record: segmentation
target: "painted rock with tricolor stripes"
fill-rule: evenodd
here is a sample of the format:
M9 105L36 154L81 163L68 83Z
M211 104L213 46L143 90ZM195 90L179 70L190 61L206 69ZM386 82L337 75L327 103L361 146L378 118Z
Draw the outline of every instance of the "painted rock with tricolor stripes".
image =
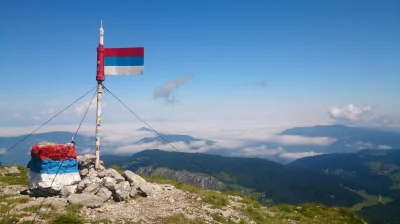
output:
M42 192L59 192L63 186L67 186L77 184L81 181L81 179L78 168L76 149L74 145L70 144L57 144L49 142L42 142L33 146L31 152L31 159L28 165L29 170L28 173L28 183L31 191L38 190Z

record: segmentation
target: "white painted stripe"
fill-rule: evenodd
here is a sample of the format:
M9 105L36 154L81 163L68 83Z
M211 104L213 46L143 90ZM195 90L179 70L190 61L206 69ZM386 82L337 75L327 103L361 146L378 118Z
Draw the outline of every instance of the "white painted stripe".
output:
M42 188L50 188L50 187L55 190L61 190L62 186L77 184L81 181L80 175L79 172L68 173L56 174L44 174L40 174L32 171L28 171L27 176L28 174L28 181L30 189L34 189L39 187Z
M144 66L105 66L105 75L139 75L143 74Z

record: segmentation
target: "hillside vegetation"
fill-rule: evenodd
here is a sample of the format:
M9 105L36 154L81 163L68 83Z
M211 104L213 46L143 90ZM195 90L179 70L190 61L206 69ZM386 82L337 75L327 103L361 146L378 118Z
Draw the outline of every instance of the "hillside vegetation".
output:
M340 177L330 176L312 171L290 167L270 161L262 159L250 158L226 157L208 154L192 153L186 155L205 167L200 167L177 152L168 152L160 150L146 150L134 154L130 157L122 157L118 162L114 157L112 162L108 162L106 157L104 161L106 165L119 165L134 172L140 172L144 170L153 170L144 174L155 173L156 169L161 168L166 168L176 171L185 171L189 172L187 179L193 178L192 174L201 173L205 174L210 173L221 178L224 182L230 186L238 186L249 189L262 193L266 200L273 201L274 204L290 204L297 205L302 203L309 202L324 204L330 206L336 206L351 207L356 204L364 201L363 197L356 193L348 190L342 186L350 187L352 189L364 189L363 186L357 185Z
M256 223L269 223L273 224L294 223L314 223L319 224L332 223L337 224L346 223L365 223L359 216L348 209L339 207L329 207L317 204L309 203L305 203L298 206L286 205L281 205L269 207L265 207L259 204L254 198L241 195L235 192L218 192L199 188L192 185L167 179L161 176L142 176L149 182L160 184L168 184L176 187L179 192L183 192L183 195L190 196L193 200L187 199L189 204L204 212L213 219L213 223L236 223L231 220L237 220L237 223L249 223L253 221ZM16 223L31 223L28 217L32 217L36 213L39 208L39 202L42 202L42 198L36 199L30 198L26 195L16 193L16 191L23 191L27 189L26 183L27 177L25 168L19 167L24 171L19 174L7 175L0 179L1 224ZM101 209L90 209L77 205L72 204L65 207L62 203L57 203L60 199L55 200L46 200L46 201L39 213L38 218L46 223L56 223L60 224L67 223L111 223L116 220L105 219L93 221L87 219L94 216L89 214L107 215L107 209L101 211L101 213L95 213ZM168 216L155 218L151 223L206 223L201 217L191 217L182 210L182 213L172 214ZM133 199L132 203L128 201L119 203L122 207L117 209L121 212L125 206L128 213L128 206L143 203L138 199ZM232 219L227 219L225 213L230 210ZM110 204L109 206L118 206L116 205ZM55 201L50 206L51 201Z

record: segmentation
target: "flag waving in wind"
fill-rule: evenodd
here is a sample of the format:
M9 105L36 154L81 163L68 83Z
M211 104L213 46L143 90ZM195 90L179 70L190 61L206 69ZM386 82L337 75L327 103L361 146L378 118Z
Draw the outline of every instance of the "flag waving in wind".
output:
M139 75L143 74L144 64L144 47L137 47L135 48L104 48L104 75Z

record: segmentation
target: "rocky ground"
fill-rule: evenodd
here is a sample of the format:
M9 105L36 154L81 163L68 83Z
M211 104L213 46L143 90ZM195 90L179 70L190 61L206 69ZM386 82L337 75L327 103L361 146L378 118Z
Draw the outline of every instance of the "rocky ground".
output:
M130 171L118 172L111 168L105 169L102 165L98 172L94 168L95 157L91 155L84 156L78 156L80 174L82 179L79 183L69 186L64 186L56 196L38 197L46 194L46 189L29 189L25 186L17 185L1 185L0 190L0 196L6 197L2 203L6 206L11 206L8 214L19 216L21 222L33 219L40 205L44 204L35 220L46 219L46 213L65 213L69 204L79 204L84 206L76 213L88 222L103 221L122 223L152 223L161 222L169 217L182 215L188 219L202 220L203 223L220 223L216 220L229 220L235 223L242 221L253 223L246 215L239 211L245 204L239 202L240 197L230 196L227 205L218 208L203 201L204 196L178 189L170 184L163 184L151 183ZM25 191L26 195L20 194ZM22 201L24 203L13 203Z
M179 224L188 223L242 223L263 223L280 224L287 223L291 224L310 223L322 224L329 223L341 224L348 223L360 224L365 222L348 210L340 208L330 208L312 204L301 206L286 205L270 207L263 207L255 201L249 198L229 195L225 193L204 189L166 179L157 180L149 178L148 182L140 176L130 171L117 170L101 166L97 172L94 168L94 155L86 155L78 157L81 181L71 186L65 186L54 196L37 196L46 194L46 189L28 189L27 184L22 184L21 178L26 177L26 169L22 167L20 174L13 168L2 169L4 176L0 178L0 223L31 223L34 218L36 223L109 223L174 223ZM63 214L76 219L83 220L82 222L61 221L53 218Z
M154 223L158 220L165 220L169 217L176 215L182 214L189 219L200 219L207 223L220 223L213 219L216 217L238 222L242 219L247 221L247 223L252 223L250 219L238 211L243 204L239 202L240 197L231 196L229 205L221 208L213 208L213 206L204 202L201 196L190 193L177 189L171 185L161 185L148 183L155 188L153 195L148 197L139 197L121 202L117 202L109 200L96 208L84 207L80 209L77 215L82 216L87 222L102 221L108 220L113 223L149 223ZM27 195L21 195L20 192L25 191L27 186L11 185L0 185L0 197L7 195L7 199L0 205L13 205L13 208L7 213L21 217L20 222L33 220L34 216L37 211L39 204L44 203L35 221L39 221L48 214L59 213L65 213L67 206L72 202L68 198L56 197L30 197ZM50 202L52 207L48 210ZM24 203L17 203L22 201Z

